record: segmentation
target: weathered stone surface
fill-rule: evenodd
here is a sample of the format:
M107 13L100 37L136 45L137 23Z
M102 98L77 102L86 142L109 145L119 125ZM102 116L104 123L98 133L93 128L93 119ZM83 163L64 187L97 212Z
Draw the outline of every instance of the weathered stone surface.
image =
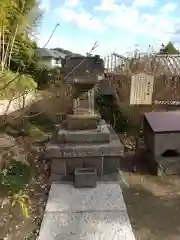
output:
M45 214L43 222L41 227L41 231L38 240L82 240L101 240L99 239L108 240L135 240L135 238L126 212L93 212L89 213L85 212L86 213L49 213Z
M127 211L120 186L116 183L108 182L110 183L98 183L96 188L84 188L78 189L69 184L52 184L45 212L44 218L42 223L38 240L57 240L61 239L66 240L97 240L101 239L106 240L135 240L127 213Z
M86 168L90 167L92 168L96 168L97 172L97 174L99 177L103 175L103 158L101 156L97 157L87 157L89 156L83 158L83 167Z
M120 158L122 157L116 156L105 156L103 160L103 166L104 174L108 174L113 173L118 171L120 167Z
M99 126L96 130L72 131L60 130L61 136L61 140L67 143L61 143L61 144L50 142L52 143L47 144L45 156L46 159L57 159L61 160L61 159L65 160L66 164L66 176L68 177L74 175L74 171L76 167L89 167L96 168L97 170L98 177L102 177L103 174L117 172L119 168L119 158L124 157L124 148L115 132L110 128L106 124L104 120L101 120ZM100 137L98 142L102 136L98 136L102 133L108 137L110 141L96 143L93 139ZM57 169L60 167L60 171L63 168L59 166L56 168L55 163L53 168L52 173L58 173ZM67 141L72 141L71 144ZM63 172L59 171L60 175ZM75 138L73 141L73 136Z
M51 158L55 158L64 157L62 158L71 157L75 157L94 156L124 156L124 150L123 146L119 140L117 136L111 136L110 135L111 141L108 143L90 144L86 143L82 144L53 144L51 143L47 144L47 157Z
M58 182L62 180L64 176L63 176L59 174L51 174L49 180L49 184L52 184L54 182Z
M100 121L100 116L96 114L86 113L84 114L79 114L69 115L67 116L65 121L65 125L64 125L66 129L71 130L79 130L92 129L96 129L98 124L99 119Z
M74 186L70 184L52 184L49 195L49 198L46 207L46 212L71 212L94 211L125 211L126 207L123 198L122 192L120 186L116 183L102 183L98 182L96 188L88 189L89 188L78 189L74 188Z
M55 174L59 174L65 176L66 174L66 164L65 159L52 159L51 166L51 173Z
M60 129L58 133L58 139L59 143L88 143L92 144L93 143L97 143L110 142L110 133L108 128L107 125L103 124L103 122L97 126L97 129L87 130L76 131L72 131L64 130Z
M69 158L67 159L66 160L66 172L67 170L66 174L69 175L70 175L74 174L75 168L82 168L83 164L82 166L82 158Z
M97 176L97 172L95 168L76 168L75 171L74 179L75 181L75 187L78 188L92 187L96 187Z

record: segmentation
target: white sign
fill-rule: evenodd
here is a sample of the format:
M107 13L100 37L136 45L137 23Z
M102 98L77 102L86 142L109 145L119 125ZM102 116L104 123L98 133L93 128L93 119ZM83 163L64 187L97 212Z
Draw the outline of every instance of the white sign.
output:
M170 101L160 100L156 100L155 99L154 104L165 105L178 106L180 105L180 101L168 100Z
M154 81L154 77L155 76L144 73L139 73L137 74L132 76L131 81L130 100L130 105L151 105L152 103L152 98Z

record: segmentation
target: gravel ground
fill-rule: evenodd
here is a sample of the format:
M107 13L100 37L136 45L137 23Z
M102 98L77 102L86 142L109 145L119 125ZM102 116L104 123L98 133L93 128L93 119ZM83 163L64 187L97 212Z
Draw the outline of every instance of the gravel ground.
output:
M145 167L139 164L137 168L136 174L131 172L132 166L133 153L126 154L125 159L121 163L122 175L125 181L125 185L121 180L121 185L123 189L123 193L129 216L135 235L137 240L161 240L165 239L172 240L180 240L180 176L169 176L159 177L150 175Z

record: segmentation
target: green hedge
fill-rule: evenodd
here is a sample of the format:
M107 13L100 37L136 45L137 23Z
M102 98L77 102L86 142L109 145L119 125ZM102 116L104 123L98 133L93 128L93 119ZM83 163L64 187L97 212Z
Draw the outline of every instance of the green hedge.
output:
M99 112L100 113L102 118L104 119L109 123L115 128L116 132L124 132L128 130L131 126L131 125L128 121L128 120L122 113L119 108L115 105L113 96L100 95L102 96L96 96L96 107Z

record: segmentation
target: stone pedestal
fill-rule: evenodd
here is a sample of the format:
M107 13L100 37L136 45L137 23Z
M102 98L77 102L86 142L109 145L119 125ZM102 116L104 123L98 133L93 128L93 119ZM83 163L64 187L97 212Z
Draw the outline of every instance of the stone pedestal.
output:
M124 149L118 137L112 128L108 128L104 120L101 120L99 128L95 130L81 130L77 131L67 130L59 130L57 134L57 144L48 143L46 151L47 151L46 158L48 159L52 159L51 174L51 180L58 181L56 180L60 178L56 175L61 175L61 179L70 180L74 179L72 177L76 168L96 168L98 177L100 178L104 175L113 173L119 171L119 164L121 159L124 155Z
M55 137L52 138L57 140L56 141L47 145L46 153L46 157L52 160L51 173L51 179L58 180L60 175L67 180L69 176L73 176L76 168L95 168L99 178L105 174L115 172L119 170L119 162L124 153L122 145L117 136L113 130L110 131L105 122L101 119L100 115L95 112L94 101L94 87L98 80L98 75L96 74L99 70L100 74L105 74L101 66L98 69L96 59L90 58L90 63L89 74L86 68L89 64L84 64L84 73L79 72L74 74L74 78L70 80L74 86L73 114L66 117L62 124L61 129L58 130Z

